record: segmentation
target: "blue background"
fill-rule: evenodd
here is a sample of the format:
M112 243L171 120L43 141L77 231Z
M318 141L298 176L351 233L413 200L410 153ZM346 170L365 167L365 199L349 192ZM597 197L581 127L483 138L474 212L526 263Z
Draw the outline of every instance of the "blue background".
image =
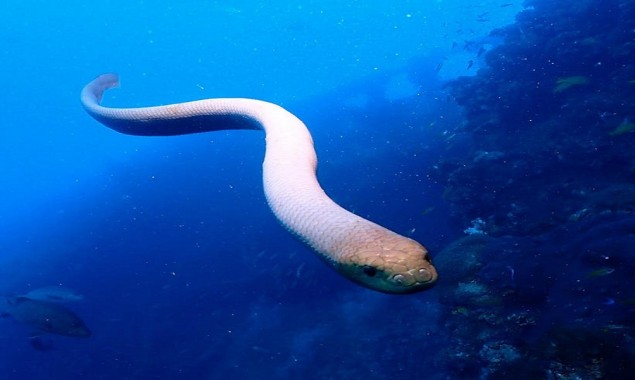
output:
M475 186L468 178L452 177L446 165L471 165L461 154L480 149L458 128L466 124L459 104L478 108L477 91L457 89L447 85L488 65L484 55L503 41L500 36L487 36L494 29L513 24L523 4L497 1L401 1L397 2L285 1L118 1L49 3L7 0L0 7L1 128L0 133L0 292L10 296L48 285L65 285L83 294L86 300L68 305L81 316L94 333L87 341L53 336L54 350L37 352L28 343L29 328L8 319L0 321L0 377L10 379L62 379L369 378L448 378L495 375L503 362L516 360L507 345L486 343L467 349L456 338L459 328L446 320L478 311L481 324L491 303L465 305L449 296L448 284L475 284L474 280L441 271L442 286L424 293L401 297L380 294L354 285L324 266L309 250L284 231L267 207L260 180L265 138L261 132L233 131L164 138L133 137L118 134L93 121L79 105L79 92L86 83L103 72L118 72L122 88L108 92L103 103L110 106L137 107L216 97L252 97L280 104L301 118L313 133L319 160L319 178L327 193L343 207L423 243L435 255L464 235L472 219L485 214L486 206L461 213L461 204L486 204L457 189ZM553 362L582 369L591 358L550 358L540 362L545 371L568 373ZM512 259L496 270L515 282L522 266ZM597 326L625 334L631 327L608 319ZM582 266L583 279L606 276ZM597 305L615 297L601 293L592 302ZM466 357L476 358L477 364L452 366ZM536 323L532 338L549 329L542 323ZM622 298L628 310L619 313L632 315L631 299ZM465 339L483 330L476 322ZM547 6L530 0L528 10ZM514 241L501 251L510 254Z

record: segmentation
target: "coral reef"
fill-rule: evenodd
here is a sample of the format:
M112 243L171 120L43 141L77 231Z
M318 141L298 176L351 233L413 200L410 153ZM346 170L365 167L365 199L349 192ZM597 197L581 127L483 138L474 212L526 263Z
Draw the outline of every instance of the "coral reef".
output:
M458 378L513 378L585 379L616 378L635 370L635 335L631 321L635 312L635 291L628 284L635 275L631 246L635 245L635 152L633 146L635 107L635 1L617 0L561 1L529 0L514 24L494 32L505 42L485 54L486 65L475 76L459 78L448 85L454 97L463 108L465 120L454 132L463 142L459 150L451 144L430 175L446 184L444 195L451 206L454 224L467 234L435 257L442 278L439 284L447 328L455 333L446 352L448 373Z

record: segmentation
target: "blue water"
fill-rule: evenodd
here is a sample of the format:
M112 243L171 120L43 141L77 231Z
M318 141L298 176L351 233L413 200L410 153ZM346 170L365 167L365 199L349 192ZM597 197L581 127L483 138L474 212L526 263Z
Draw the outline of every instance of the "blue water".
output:
M46 335L50 349L41 352L28 343L33 330L7 317L0 320L0 379L347 379L397 379L512 378L581 379L620 378L634 369L635 292L627 286L635 274L632 248L635 242L635 155L632 148L635 126L635 1L502 1L301 2L131 1L49 3L7 0L0 8L1 127L0 132L0 293L8 296L51 285L63 285L84 294L84 300L65 304L83 318L93 333L88 340ZM86 83L104 72L118 72L123 86L107 93L104 103L116 107L145 106L216 97L251 97L278 103L300 117L312 131L319 160L319 179L330 196L345 208L423 243L430 250L441 276L436 288L409 296L384 295L355 285L331 270L280 226L266 204L261 185L262 132L233 131L174 137L135 137L118 134L93 121L79 105L79 92Z

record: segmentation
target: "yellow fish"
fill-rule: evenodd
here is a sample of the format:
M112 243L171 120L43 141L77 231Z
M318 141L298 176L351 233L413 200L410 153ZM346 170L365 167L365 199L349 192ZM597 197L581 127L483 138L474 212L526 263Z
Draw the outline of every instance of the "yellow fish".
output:
M608 133L611 136L618 136L631 132L635 131L635 123L631 122L626 119L612 131Z
M590 82L588 78L584 76L570 76L568 77L558 78L556 82L556 86L553 91L555 93L559 93L574 86L585 85Z
M607 267L604 267L597 269L587 273L587 277L590 278L605 276L613 273L616 270L613 268Z

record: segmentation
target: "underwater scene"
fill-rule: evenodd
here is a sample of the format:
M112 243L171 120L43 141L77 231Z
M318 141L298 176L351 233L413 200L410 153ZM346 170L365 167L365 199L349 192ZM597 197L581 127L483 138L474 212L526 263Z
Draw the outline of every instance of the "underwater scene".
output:
M635 372L635 40L635 0L407 0L395 2L154 0L44 3L32 0L5 0L0 7L1 128L0 135L0 380L105 379L538 379L561 380L623 379Z

